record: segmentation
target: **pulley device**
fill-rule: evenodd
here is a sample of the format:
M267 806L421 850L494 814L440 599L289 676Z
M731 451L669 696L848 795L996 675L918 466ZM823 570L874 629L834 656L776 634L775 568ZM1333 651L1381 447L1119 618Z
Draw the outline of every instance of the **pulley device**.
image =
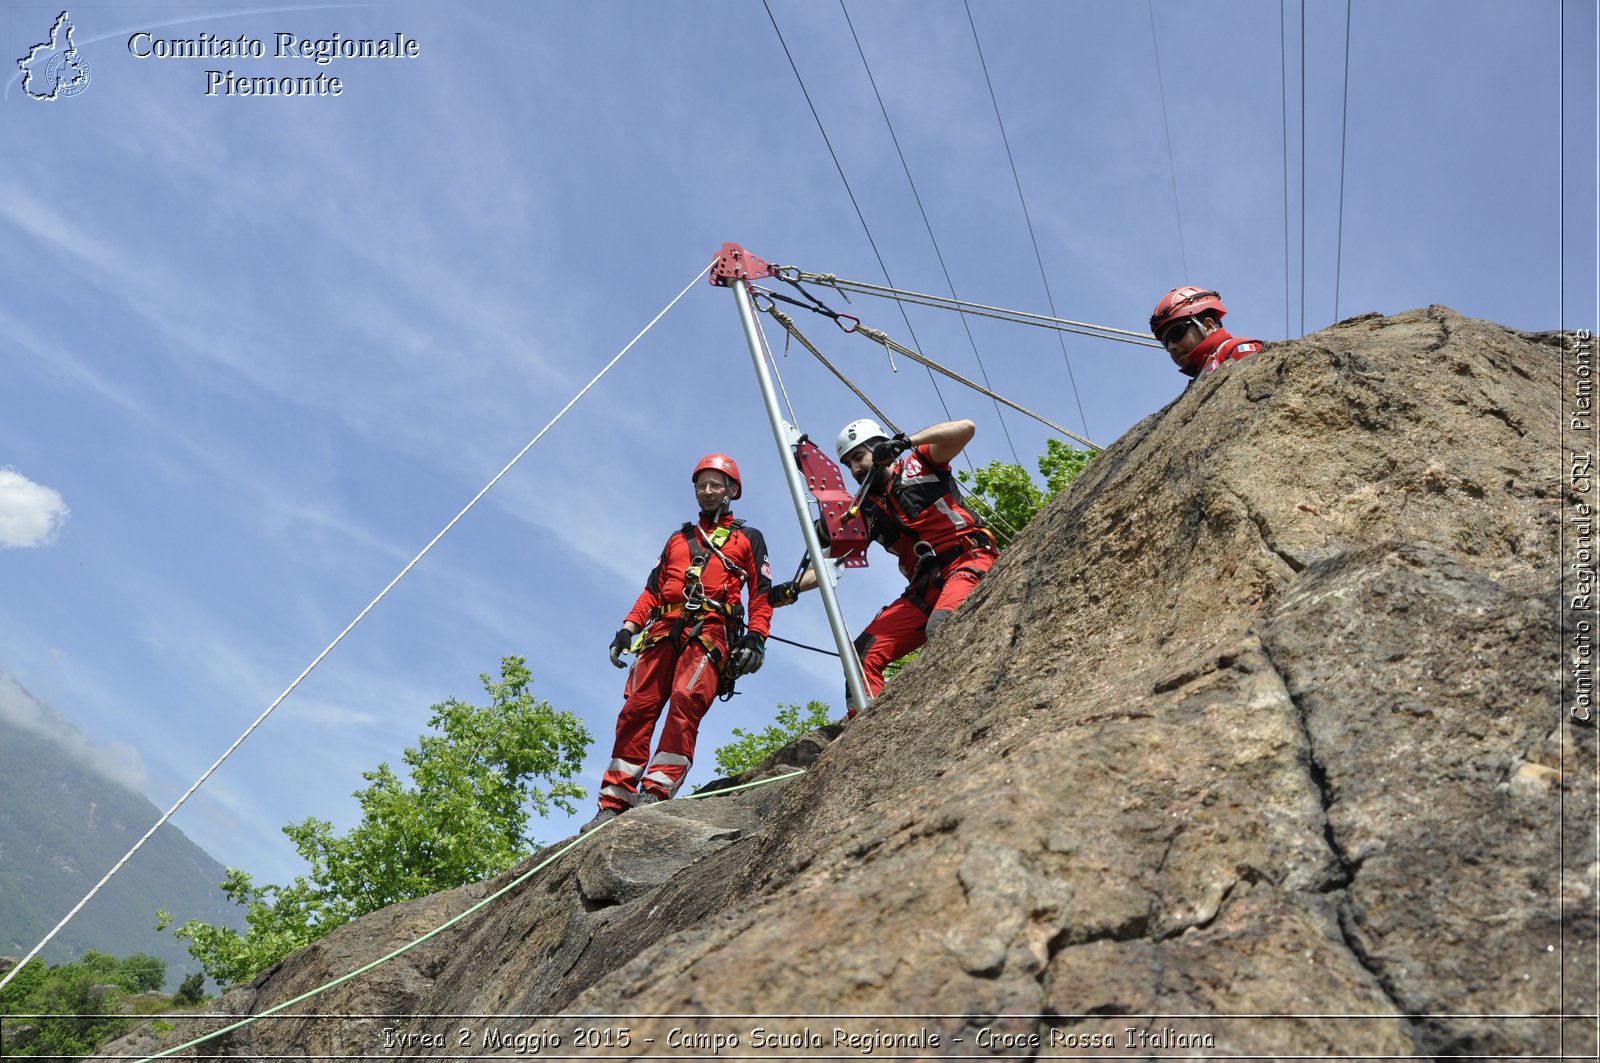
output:
M839 561L844 567L863 567L868 564L866 549L870 541L864 519L859 510L856 498L846 489L839 466L807 437L803 435L793 447L795 461L805 479L806 488L817 503L819 509L818 530L828 558Z

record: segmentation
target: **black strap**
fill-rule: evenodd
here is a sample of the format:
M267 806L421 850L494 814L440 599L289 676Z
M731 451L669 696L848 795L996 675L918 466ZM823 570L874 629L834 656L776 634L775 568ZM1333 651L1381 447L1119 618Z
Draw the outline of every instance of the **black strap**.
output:
M868 493L862 498L861 507L865 513L870 502L897 534L896 541L901 537L912 537L913 533L898 512L899 507L893 496L897 485L891 477L881 497L875 497ZM988 529L982 515L966 504L958 481L952 475L949 479L951 489L949 493L951 499L963 514L969 519L973 529Z
M710 543L709 539L699 528L697 522L685 522L680 530L690 553L690 566L696 573L696 583L699 583L699 575L713 552L723 561L725 567L741 579L748 579L748 575L735 565ZM701 605L710 605L734 624L739 622L740 611L737 600L732 604L707 597L701 594ZM743 529L746 521L736 518L726 526L729 530L729 542L733 534Z
M945 567L967 553L981 549L995 549L992 534L985 528L978 528L971 532L964 534L962 543L937 554L924 554L919 557L919 562L903 595L927 612L931 612L931 607L924 600L932 589L944 584L946 576ZM980 580L984 574L982 570L967 568Z

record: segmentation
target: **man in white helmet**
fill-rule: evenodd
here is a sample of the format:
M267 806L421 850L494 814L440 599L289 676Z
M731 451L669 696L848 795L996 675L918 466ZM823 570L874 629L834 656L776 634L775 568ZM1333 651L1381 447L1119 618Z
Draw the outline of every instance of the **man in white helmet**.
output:
M977 514L963 504L950 464L976 434L972 420L943 421L911 435L891 434L869 418L848 423L837 438L836 453L858 483L867 485L860 504L870 537L894 555L909 585L901 597L881 610L855 642L869 697L882 691L886 665L923 645L930 634L959 606L998 557L994 538ZM775 606L791 603L799 593L816 585L816 573L809 569L796 582L773 587L770 597ZM851 705L848 714L853 717L861 706Z

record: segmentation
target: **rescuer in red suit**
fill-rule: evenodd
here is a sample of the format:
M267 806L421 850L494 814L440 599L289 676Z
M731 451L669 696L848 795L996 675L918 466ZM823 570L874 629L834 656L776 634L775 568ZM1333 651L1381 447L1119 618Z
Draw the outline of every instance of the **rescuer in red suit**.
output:
M738 466L727 455L710 454L697 464L691 476L700 516L671 535L645 586L610 645L610 662L624 668L622 654L632 649L637 655L629 674L610 762L601 783L598 814L580 829L592 830L632 807L672 798L692 765L698 728L726 672L730 677L756 672L761 666L772 614L770 569L764 537L758 530L733 517L728 504L742 495ZM651 756L651 739L664 706L668 709L656 751ZM740 600L742 591L748 595L748 614Z
M1263 345L1260 341L1236 338L1220 325L1220 320L1227 312L1217 292L1192 286L1174 288L1161 299L1150 319L1151 332L1164 346L1181 372L1193 379L1210 373L1230 361L1238 360L1260 351Z
M890 435L873 420L861 419L846 425L836 442L837 455L859 484L867 484L860 503L870 537L894 555L909 584L899 599L882 609L855 642L868 695L874 697L883 690L886 665L923 645L935 629L961 604L998 557L994 539L978 515L964 505L949 465L976 433L972 420L944 421L909 436ZM779 605L793 601L799 593L816 585L816 572L809 568L798 581L774 588L773 599ZM854 717L861 706L850 705L848 715Z

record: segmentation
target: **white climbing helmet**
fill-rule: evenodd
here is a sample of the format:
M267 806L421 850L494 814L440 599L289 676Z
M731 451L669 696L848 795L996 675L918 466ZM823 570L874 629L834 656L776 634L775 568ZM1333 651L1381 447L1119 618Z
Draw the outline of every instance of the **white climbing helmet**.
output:
M888 439L890 435L872 419L859 419L846 425L838 437L836 444L837 458L842 461L847 453L859 446L875 438Z

